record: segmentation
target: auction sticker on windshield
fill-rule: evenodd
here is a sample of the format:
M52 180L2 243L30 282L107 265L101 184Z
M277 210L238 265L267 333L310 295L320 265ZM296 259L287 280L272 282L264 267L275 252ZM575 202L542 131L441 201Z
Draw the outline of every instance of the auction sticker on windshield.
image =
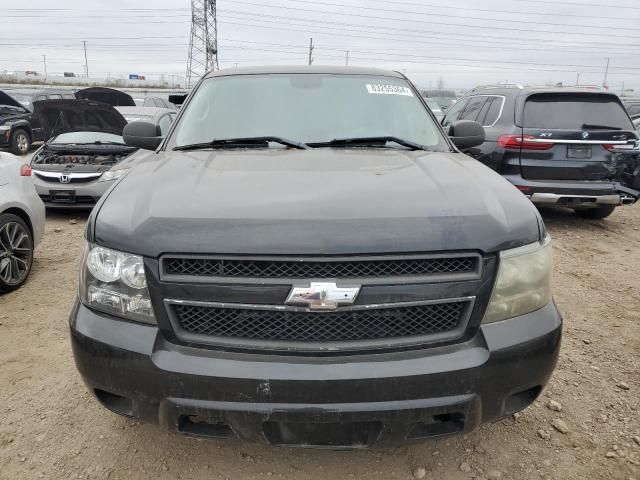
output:
M412 90L407 87L395 85L373 84L367 84L366 87L370 94L383 94L394 95L413 96Z

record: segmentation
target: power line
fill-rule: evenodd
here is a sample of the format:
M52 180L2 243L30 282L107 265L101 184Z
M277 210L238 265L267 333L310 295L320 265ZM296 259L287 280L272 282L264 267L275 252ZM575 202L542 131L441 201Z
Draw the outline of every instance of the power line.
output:
M570 2L566 1L546 0L515 0L513 1L532 3L540 3L558 5L578 6L582 8L597 7L601 7L610 9L613 6L610 4L594 4L582 2ZM640 8L636 7L620 5L616 4L614 8L623 9L640 10Z
M525 10L486 9L464 6L465 11L475 11L491 13L492 15L496 13L506 13L520 15L528 15L532 14L540 16L550 16L557 17L558 13L545 12ZM417 2L394 0L369 0L370 2L387 4L404 5L424 7L431 7L443 9L452 9L459 10L460 6L445 5L423 2ZM189 12L189 8L127 8L118 10L129 12L164 12L155 16L164 16L168 12ZM67 8L3 8L4 11L19 12L77 12L77 9ZM525 3L548 3L557 6L567 5L568 6L579 5L582 7L596 7L600 6L611 9L611 5L599 4L588 4L572 2L554 1L549 1L543 2L536 0L513 0ZM570 16L578 18L613 19L611 20L633 21L637 19L625 17L618 17L599 15L587 15L583 13L572 11ZM640 10L638 7L616 5L615 8L619 8L636 10ZM112 9L100 10L92 9L92 12L112 12Z
M259 25L236 22L225 20L225 24L233 24L238 25L281 30L302 31L309 32L308 28L313 28L315 32L320 32L320 28L339 30L339 35L347 37L364 38L373 38L381 40L387 40L388 38L379 36L375 37L347 34L337 26L350 27L348 31L355 33L373 33L379 35L392 35L396 37L404 35L402 34L388 33L381 31L380 26L372 25L355 24L342 22L331 22L331 25L318 26L319 20L291 19L286 17L264 14L262 15L240 12L241 17L225 14L221 15L226 19L239 20L258 22L278 25L278 27L268 27ZM454 40L459 40L460 36L449 33L401 28L385 27L388 30L395 30L399 32L405 32L403 40L407 40L411 43L416 43L415 41L411 41L413 32L422 36L429 35L437 35ZM474 37L487 38L523 42L521 41L528 40L538 42L553 42L552 40L538 39L527 39L497 35L479 34L474 34ZM572 46L589 45L601 46L603 42L594 42L582 41L577 45L575 40ZM290 25L295 26L304 27L308 30L299 30L287 28L283 28L282 25ZM620 43L616 43L615 46L625 46L638 48L640 44ZM251 16L259 17L256 19L246 19L242 17ZM364 28L371 28L377 30L364 30ZM272 18L273 20L265 19L264 17ZM291 21L297 22L299 23L291 23ZM556 46L560 42L555 42ZM553 47L553 43L548 45ZM361 30L352 30L356 28Z
M513 23L536 25L583 28L606 29L614 28L617 30L625 30L637 32L639 28L635 27L608 26L576 24L544 22L523 20L503 19L498 18L474 17L465 14L464 20L473 20L499 22L506 21ZM437 17L454 18L459 19L460 15L443 14L401 10L376 7L376 11L432 17ZM361 10L363 7L313 0L288 0L289 2L307 4L356 9ZM348 12L335 12L344 15L353 15ZM401 19L407 21L415 22L417 20ZM236 0L236 3L245 3L240 0ZM401 20L399 19L388 19L391 20ZM368 18L377 18L368 16Z
M522 15L533 15L557 17L559 13L551 13L536 11L515 10L493 9L485 9L465 6L465 11L471 11L486 12L491 14L500 13L506 13ZM389 4L425 7L425 6L446 9L453 9L459 11L461 7L452 5L443 5L425 2L415 2L395 0L368 0L371 2ZM637 19L625 17L616 17L597 15L586 15L582 13L572 11L570 16L578 18L586 18L605 19L633 21ZM549 2L555 5L562 4L562 2ZM529 3L540 3L535 0Z
M42 18L49 22L53 19L62 18L73 21L77 19L98 19L103 23L105 18L123 19L127 20L132 18L161 18L165 20L161 22L147 22L150 23L174 23L174 21L167 21L166 14L158 14L147 15L130 15L126 16L118 15L67 15L61 15L58 17L53 17L49 14L39 14L27 15L23 14L11 15L4 15L3 18ZM638 31L636 27L623 27L619 25L612 26L604 25L591 25L545 22L514 19L501 19L494 16L490 18L484 17L473 17L465 14L464 19L469 20L488 21L499 22L503 21L513 23L566 27L604 29L609 29L614 28L617 30ZM432 17L437 17L454 18L459 19L461 15L456 15L428 12L424 12L382 8L378 7L376 11ZM289 2L317 5L321 5L361 10L363 7L356 5L349 5L311 0L289 0ZM493 16L497 13L517 13L519 12L494 10L474 9L467 9L476 11L491 12ZM630 20L622 17L612 17L590 16L587 18L594 18L600 20L609 18L618 22L621 20ZM173 14L172 18L179 17L188 18L192 15L186 14ZM402 21L416 21L409 19L394 19ZM335 12L339 14L350 15L348 12ZM404 2L390 2L384 1L385 4L390 3L406 3ZM21 23L33 23L30 21Z
M583 28L606 29L637 31L637 28L617 26L607 26L528 21L521 20L472 17L465 15L465 19L484 21L502 21L506 22L550 26ZM408 18L384 17L339 11L315 10L296 7L288 7L271 4L270 8L292 10L310 13L329 13L339 15L388 21L407 22L415 23L423 21ZM548 33L585 36L600 36L600 33L571 32L561 32L553 30L539 30L521 29L502 24L500 29L528 33ZM460 15L453 15L412 11L401 11L393 9L378 8L377 10L415 15L455 18L460 18ZM67 21L57 23L74 23L73 19L82 18L97 18L101 23L105 23L105 18L129 19L131 16L87 15L89 16L74 15ZM441 22L431 20L429 24L482 29L496 29L491 26ZM362 8L360 7L327 2L317 2L313 0L290 0L288 1L309 4L314 4L344 8ZM239 0L226 0L232 3L254 6L263 7L263 4L256 3ZM640 35L618 35L608 32L607 37L626 38L636 38L640 39ZM147 21L146 24L176 24L175 20L160 20L158 21ZM48 15L32 15L32 17L46 19L48 23L52 18ZM142 16L140 18L151 18L166 17L158 15ZM139 24L139 21L125 22L119 19L116 23L132 23ZM248 14L244 12L239 12L227 9L226 12L232 12L238 14ZM32 21L18 22L11 23L32 23ZM186 18L190 15L178 15ZM17 15L14 17L24 17L24 15ZM291 20L299 20L292 17Z
M341 15L345 16L381 20L386 22L391 21L417 23L424 23L419 20L389 17L384 17L354 13L340 12L325 10L320 11L318 10L295 7L284 7L272 4L269 8L281 9L298 11L306 13ZM565 32L560 32L552 30L535 30L515 28L501 25L500 29L528 33L542 33L563 34L583 36L592 36L601 37L603 33ZM428 23L436 25L495 30L495 26L479 25L473 25L457 23L431 21ZM244 0L226 0L230 3L234 3L260 7L264 5L251 2ZM607 33L607 37L628 38L636 38L640 39L640 35L616 35L611 33ZM225 12L241 13L245 12L236 12L226 9ZM272 15L261 14L261 16L270 16ZM299 0L289 0L293 2Z

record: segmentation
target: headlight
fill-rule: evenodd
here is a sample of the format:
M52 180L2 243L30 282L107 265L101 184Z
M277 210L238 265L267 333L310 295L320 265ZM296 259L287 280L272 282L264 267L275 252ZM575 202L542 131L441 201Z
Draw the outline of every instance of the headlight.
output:
M116 170L109 170L102 174L98 181L101 182L107 181L111 181L115 180L119 178L126 173L129 169L118 169Z
M142 257L88 244L86 249L81 267L79 294L81 302L88 307L107 313L129 319L147 323L155 324L155 318L148 291Z
M507 319L535 311L547 305L551 300L551 286L552 250L550 237L548 235L543 241L510 250L500 252L500 262L498 274L490 302L482 323L489 323Z
M0 125L0 131L7 131L11 129L11 126L7 125Z

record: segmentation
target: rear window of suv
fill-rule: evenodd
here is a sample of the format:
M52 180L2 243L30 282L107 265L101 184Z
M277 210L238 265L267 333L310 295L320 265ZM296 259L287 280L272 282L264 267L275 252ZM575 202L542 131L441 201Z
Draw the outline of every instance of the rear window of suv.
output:
M634 130L630 120L624 108L615 96L598 94L537 94L529 97L526 102L524 108L522 126L526 128L555 129L582 130L584 124L599 125L616 129Z

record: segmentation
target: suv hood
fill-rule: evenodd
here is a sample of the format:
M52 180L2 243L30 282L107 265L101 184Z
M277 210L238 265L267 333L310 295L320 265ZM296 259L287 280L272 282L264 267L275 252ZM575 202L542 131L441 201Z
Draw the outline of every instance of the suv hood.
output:
M110 105L93 101L67 99L69 100L45 100L33 102L34 112L38 118L44 133L44 138L48 139L55 135L76 131L92 131L110 133L118 135L122 135L124 127L127 123L122 115Z
M80 99L97 101L114 106L136 106L135 102L129 94L118 90L104 87L89 87L75 92L76 99Z
M0 90L0 122L4 122L13 119L21 119L30 114L30 112L22 105L8 94ZM15 108L3 108L3 106L16 107Z
M95 208L87 238L103 246L155 258L164 253L266 254L312 255L423 252L465 250L495 251L537 241L541 237L537 211L529 200L498 174L463 154L363 149L322 149L304 151L283 149L226 151L159 152L140 162Z
M2 91L0 91L0 105L6 105L18 107L22 109L24 112L24 106L23 106L16 100L12 97L6 93Z

